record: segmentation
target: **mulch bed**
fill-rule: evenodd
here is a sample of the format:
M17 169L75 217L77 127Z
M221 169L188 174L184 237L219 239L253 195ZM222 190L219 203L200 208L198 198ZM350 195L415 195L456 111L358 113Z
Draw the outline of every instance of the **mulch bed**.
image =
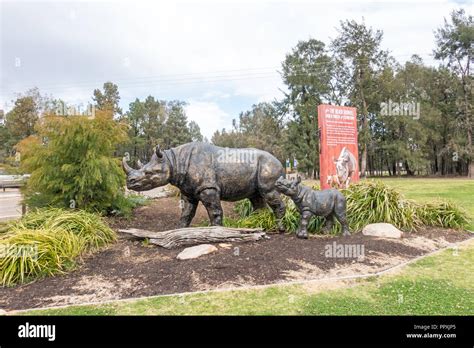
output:
M32 283L9 288L0 288L0 309L12 310L91 302L230 287L278 283L288 281L321 278L343 275L372 273L440 248L454 242L462 241L470 237L469 233L443 229L431 228L411 234L400 240L394 240L363 236L359 233L348 237L319 236L305 240L298 239L293 235L269 234L269 238L255 243L232 244L230 248L218 247L218 251L192 260L178 261L175 256L184 248L169 250L144 243L121 234L119 241L100 253L85 257L78 269L68 274L43 279ZM131 220L116 218L108 220L114 229L133 227L158 231L176 228L180 213L177 197L157 199L150 205L138 208ZM363 245L365 257L359 259L352 257L339 258L326 256L327 247L335 244ZM194 225L207 219L207 213L201 205L193 221ZM224 202L223 206L226 215L232 215L233 204Z

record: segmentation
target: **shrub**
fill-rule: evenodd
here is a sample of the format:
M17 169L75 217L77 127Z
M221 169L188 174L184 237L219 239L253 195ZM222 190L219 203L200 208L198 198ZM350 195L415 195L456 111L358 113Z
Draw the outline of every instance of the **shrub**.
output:
M38 135L29 137L21 141L16 147L22 154L21 169L32 174L24 190L26 203L31 207L42 207L49 206L65 208L71 207L106 213L116 210L121 211L128 206L119 206L127 202L122 199L125 182L125 175L120 165L119 159L113 157L117 145L128 139L125 126L114 120L107 112L97 111L93 120L83 116L64 117L60 116L44 116L36 126Z

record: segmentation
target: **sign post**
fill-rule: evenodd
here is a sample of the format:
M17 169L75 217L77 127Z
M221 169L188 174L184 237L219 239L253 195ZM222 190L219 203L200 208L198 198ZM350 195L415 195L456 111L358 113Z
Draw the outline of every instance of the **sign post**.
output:
M318 122L320 138L320 183L321 189L327 189L331 187L342 188L346 188L350 183L359 181L358 149L357 134L357 109L352 107L328 105L318 105Z

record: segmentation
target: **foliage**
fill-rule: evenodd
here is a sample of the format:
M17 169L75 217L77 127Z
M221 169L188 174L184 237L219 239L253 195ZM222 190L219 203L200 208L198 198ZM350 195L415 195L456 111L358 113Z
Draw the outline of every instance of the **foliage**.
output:
M12 285L19 282L23 282L47 275L52 275L66 271L74 266L74 259L79 256L82 250L84 241L77 235L72 232L62 229L55 230L47 229L19 229L12 233L6 234L0 238L0 247L5 253L4 257L0 257L0 283L3 285ZM15 249L23 250L20 255L16 254Z
M447 202L431 203L420 205L406 199L397 191L381 182L363 182L351 185L348 189L342 191L347 200L347 216L350 228L354 232L361 231L366 224L382 222L390 223L405 231L414 231L423 225L457 229L465 227L468 223L466 213L454 204ZM277 226L274 215L269 208L253 212L250 200L243 200L236 203L235 210L240 218L235 220L229 219L225 221L226 226L231 226L251 228L263 228L267 230L276 230ZM282 221L287 232L295 232L299 224L300 215L295 205L288 197L283 196L287 207L285 215ZM324 217L312 217L308 225L308 233L320 233L325 221ZM335 222L332 233L340 233L340 224Z
M41 209L31 212L26 215L18 222L12 225L11 230L14 233L19 230L30 230L34 229L55 230L63 229L71 232L80 237L84 242L85 251L96 251L116 240L115 232L107 226L100 216L83 210L68 210L56 208L49 208L47 209Z
M234 121L231 130L224 129L215 133L212 140L216 145L232 147L256 147L270 152L283 162L288 158L297 158L299 171L316 179L319 171L319 143L317 106L322 103L355 106L358 110L360 165L362 175L378 176L448 174L465 175L469 173L472 154L472 77L469 70L472 59L472 17L462 10L452 12L450 21L436 31L437 46L434 57L448 63L437 67L427 66L419 56L413 55L408 61L399 63L383 48L383 32L370 27L363 22L348 20L340 22L337 36L327 44L314 38L298 42L286 56L282 64L282 79L288 92L283 99L272 103L272 108L257 105ZM390 103L394 105L387 114L385 106ZM414 107L410 112L406 112L406 104ZM274 120L268 124L264 120Z
M117 85L111 82L105 82L103 85L103 92L99 89L95 89L93 92L93 99L95 103L95 107L100 110L112 113L114 115L118 115L122 114L122 110L119 106L120 97Z
M348 189L343 192L347 200L348 219L352 230L359 231L366 225L372 223L383 222L390 223L401 229L408 230L415 229L421 222L416 214L416 205L412 202L404 199L400 193L379 181L380 182L364 182L351 185Z
M472 111L472 79L471 66L473 57L474 27L473 15L469 15L462 9L452 11L449 22L445 19L444 27L439 27L435 35L437 47L434 52L436 59L447 61L447 67L457 76L460 81L460 87L457 92L457 102L459 105L459 110L457 114L460 128L466 130L466 142L463 147L465 151L463 156L469 165L468 174L469 178L474 178L474 169L472 143L473 124Z
M438 226L448 228L462 228L468 224L468 220L464 211L459 208L458 206L451 202L438 202L434 203L428 203L417 207L417 214L424 225Z
M125 175L120 165L120 161L113 157L115 147L126 139L126 132L123 124L114 121L108 113L97 111L95 117L91 119L83 116L60 117L56 116L44 117L41 123L37 126L38 136L26 138L17 147L22 153L21 168L32 174L25 189L26 202L31 206L39 207L48 206L77 208L106 213L124 208L117 205L123 195L123 188L125 184Z
M261 149L269 152L279 159L280 161L284 161L285 156L283 147L284 141L283 126L280 113L278 109L277 105L269 103L261 103L253 105L251 110L240 113L239 120L233 120L233 129L229 131L224 130L215 132L212 138L212 142L216 145L224 147L249 147Z
M317 106L327 100L331 93L331 78L333 70L333 61L323 42L315 39L309 39L298 43L291 53L287 54L282 65L282 78L289 91L280 105L281 111L290 116L287 125L287 140L285 147L289 157L296 157L299 163L299 170L315 178L319 169L319 136L318 131Z
M116 240L116 235L98 215L79 210L47 209L40 209L25 215L20 221L7 224L7 230L0 235L0 249L4 254L0 259L0 283L4 285L12 285L16 283L21 283L42 277L65 272L75 266L76 258L83 254L97 251Z
M143 101L137 98L129 106L129 111L125 113L121 119L129 124L129 142L120 147L120 153L129 152L133 165L140 158L142 162L147 160L152 156L155 146L159 144L168 147L180 145L192 141L202 141L202 136L199 127L196 122L192 121L188 123L184 107L185 103L178 101L169 101L157 100L153 96L149 96Z

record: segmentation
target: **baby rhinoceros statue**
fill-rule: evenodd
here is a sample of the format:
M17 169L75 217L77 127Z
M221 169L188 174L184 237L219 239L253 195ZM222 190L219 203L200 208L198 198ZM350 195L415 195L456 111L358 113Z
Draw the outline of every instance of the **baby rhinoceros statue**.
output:
M310 219L313 215L326 217L326 222L324 228L325 233L331 232L334 216L341 223L344 237L350 235L346 215L346 199L342 193L335 189L331 189L320 191L316 191L306 186L302 185L300 176L297 180L290 180L280 177L275 184L275 188L280 192L290 197L294 202L300 213L300 222L297 234L297 238L308 238L307 227Z

